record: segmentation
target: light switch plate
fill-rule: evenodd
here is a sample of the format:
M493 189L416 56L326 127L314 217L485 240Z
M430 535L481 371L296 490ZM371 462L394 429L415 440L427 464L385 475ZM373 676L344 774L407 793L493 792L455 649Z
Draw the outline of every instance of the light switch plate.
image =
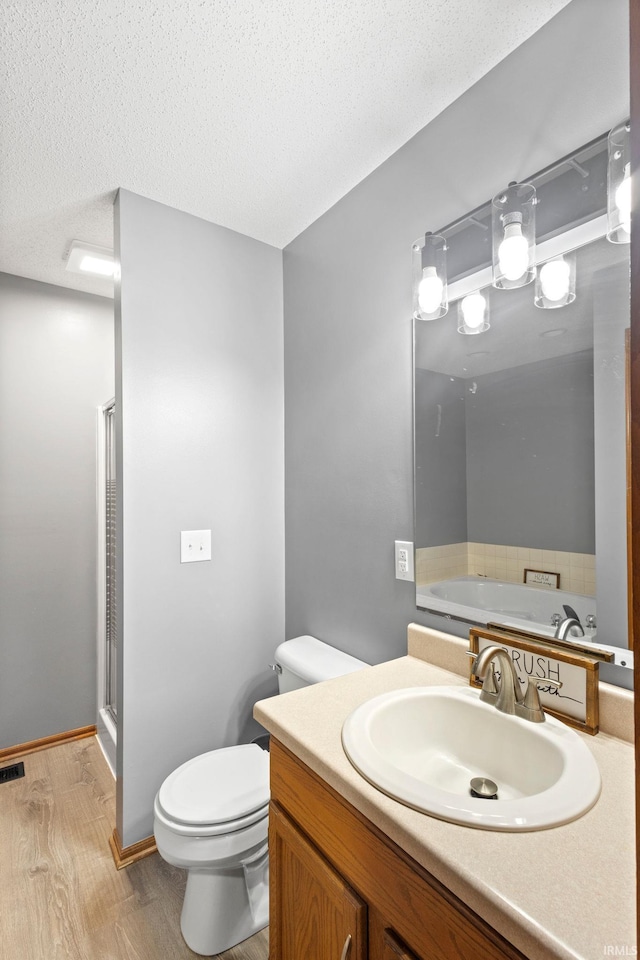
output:
M395 573L396 579L410 581L414 581L414 546L413 542L395 541Z
M181 563L204 561L211 560L211 530L200 530L196 531L181 531Z

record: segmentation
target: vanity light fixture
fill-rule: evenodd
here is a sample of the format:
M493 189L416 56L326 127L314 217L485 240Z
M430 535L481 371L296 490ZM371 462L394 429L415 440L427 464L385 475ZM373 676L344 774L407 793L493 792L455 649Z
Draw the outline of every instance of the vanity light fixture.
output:
M459 333L467 335L476 335L484 332L490 328L489 315L489 304L488 291L477 291L466 296L459 300L459 324L457 328Z
M512 181L506 189L493 198L492 206L493 256L493 285L498 288L509 289L520 287L530 283L535 278L535 217L536 191L534 185Z
M446 242L443 236L427 233L423 238L413 243L413 314L415 319L432 320L442 317L448 312L448 303L446 265Z
M627 121L618 125L611 130L608 137L607 213L607 239L614 243L629 243L631 230L631 187L630 164L630 125Z
M606 236L614 243L628 243L630 238L631 197L629 143L630 126L627 120L535 174L526 183L513 181L501 192L472 211L440 228L438 234L428 233L413 245L413 315L415 319L432 320L446 315L449 302L455 302L482 291L485 299L490 285L500 289L514 289L532 282L540 272L535 288L534 301L541 309L553 309L572 303L576 296L575 260L568 255L586 244ZM489 315L478 321L480 306L477 300L466 306L472 323L464 319L461 304L457 309L460 333L468 334L482 332ZM556 211L558 195L566 199L569 208L560 230ZM608 166L609 195L603 195ZM449 283L445 269L445 251L451 278ZM542 204L537 212L538 197ZM489 230L492 242L489 250Z
M66 269L72 272L110 278L114 277L115 263L113 253L110 249L75 240L71 242L66 264Z
M576 259L574 254L567 254L550 259L540 267L536 279L534 303L536 307L544 309L552 309L565 306L573 302L576 298Z

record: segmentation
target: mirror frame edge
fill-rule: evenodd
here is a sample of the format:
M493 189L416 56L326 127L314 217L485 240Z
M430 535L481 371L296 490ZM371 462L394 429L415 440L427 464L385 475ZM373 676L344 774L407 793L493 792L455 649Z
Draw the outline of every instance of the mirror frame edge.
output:
M638 653L634 638L640 634L640 213L639 192L636 188L633 200L630 264L630 402L631 494L632 564L631 577L632 599L632 615L631 620L633 636L628 639L631 647ZM640 0L629 0L630 56L631 166L633 181L636 186L640 172ZM638 880L640 869L640 785L638 774L640 767L640 661L636 656L634 674L634 691L636 798L636 896L638 907L638 931L640 935L640 891Z

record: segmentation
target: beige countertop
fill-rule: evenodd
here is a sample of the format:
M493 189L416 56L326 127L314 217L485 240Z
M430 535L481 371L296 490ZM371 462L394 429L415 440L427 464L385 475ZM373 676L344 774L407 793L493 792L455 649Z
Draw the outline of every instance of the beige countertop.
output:
M603 732L594 737L581 734L597 761L602 776L602 793L596 805L578 820L556 828L526 833L508 833L480 830L439 820L404 806L374 788L352 767L341 746L341 730L344 720L359 704L387 690L420 685L465 685L466 642L413 624L409 632L409 651L414 654L257 703L253 714L269 731L389 837L532 960L555 958L589 960L610 956L632 956L636 942L635 921L634 757L631 743ZM608 710L612 715L612 729L619 733L630 716L630 698L610 689L602 713L603 726Z

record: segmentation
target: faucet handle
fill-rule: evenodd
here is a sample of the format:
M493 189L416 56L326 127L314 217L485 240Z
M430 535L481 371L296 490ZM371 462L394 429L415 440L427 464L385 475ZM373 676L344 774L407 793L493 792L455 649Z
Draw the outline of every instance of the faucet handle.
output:
M495 663L490 660L490 669L488 669L484 678L479 677L476 671L476 666L479 655L468 649L466 653L473 661L471 668L472 675L478 679L482 679L482 688L481 699L486 699L491 698L490 702L499 695L495 672Z
M563 685L562 681L558 681L548 678L528 678L530 682L533 682L537 688L544 687L552 687L559 690Z
M496 694L498 693L495 676L495 665L493 661L491 661L491 668L486 675L483 682L483 691L487 693ZM472 675L477 677L475 671L478 655L471 650L467 650L466 653L473 661L471 668Z
M562 686L562 682L548 679L528 677L528 685L522 705L526 714L526 718L534 722L544 722L545 718L544 711L540 700L538 688L542 686L553 687L559 690Z

